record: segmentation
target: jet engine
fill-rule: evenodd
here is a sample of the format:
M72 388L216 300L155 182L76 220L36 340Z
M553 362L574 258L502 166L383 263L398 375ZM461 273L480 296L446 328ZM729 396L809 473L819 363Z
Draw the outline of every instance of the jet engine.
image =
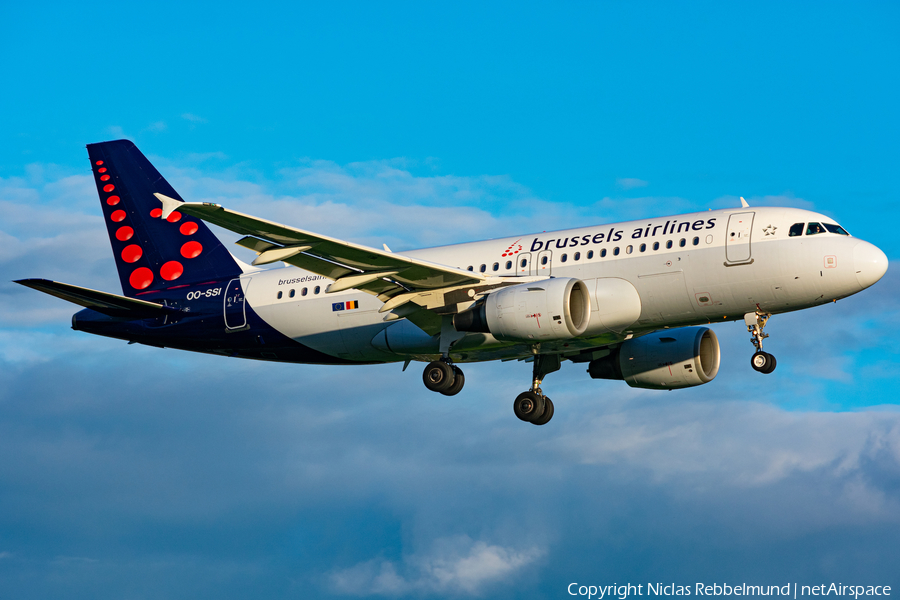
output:
M582 280L571 278L551 278L546 280L506 287L492 292L469 309L454 316L453 324L457 331L491 333L497 340L515 342L535 342L570 339L582 335L586 330L590 320L591 302L588 288Z
M716 336L712 330L702 327L690 327L678 329L661 331L626 341L609 355L589 362L588 372L592 378L625 380L631 387L650 389L676 389L701 385L714 379L719 369L720 357L720 347Z

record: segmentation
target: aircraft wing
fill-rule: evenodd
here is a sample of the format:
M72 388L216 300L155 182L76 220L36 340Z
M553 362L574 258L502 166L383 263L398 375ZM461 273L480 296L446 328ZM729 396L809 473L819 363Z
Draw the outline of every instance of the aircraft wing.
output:
M421 294L463 286L483 284L487 278L481 274L377 249L314 233L233 211L213 203L187 203L156 193L156 197L163 203L163 219L176 210L246 236L237 243L255 251L259 254L253 265L282 261L334 280L328 291L332 293L352 288L361 290L377 296L387 304L385 310L401 305Z
M168 307L160 304L113 294L73 285L42 279L25 279L14 281L17 283L107 315L113 317L120 317L133 319L159 317L169 313L176 313L181 311L173 307Z

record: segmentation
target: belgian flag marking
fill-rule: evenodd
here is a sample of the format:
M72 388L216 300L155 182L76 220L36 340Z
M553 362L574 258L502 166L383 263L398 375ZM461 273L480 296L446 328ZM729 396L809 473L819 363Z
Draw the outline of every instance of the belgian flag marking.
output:
M359 302L354 300L355 301L350 301L334 303L332 305L332 312L347 310L359 309Z

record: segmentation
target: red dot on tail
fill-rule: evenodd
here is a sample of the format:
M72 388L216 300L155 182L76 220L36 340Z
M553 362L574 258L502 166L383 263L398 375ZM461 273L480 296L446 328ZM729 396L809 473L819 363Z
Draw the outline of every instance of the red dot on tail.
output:
M96 161L95 164L99 166L104 164L104 161L100 160Z
M140 259L143 253L139 245L132 244L125 247L122 252L121 256L124 261L128 263L133 263Z
M129 278L129 282L134 289L144 289L150 286L154 278L153 273L149 268L141 267L134 271Z
M198 242L194 241L190 241L183 244L180 251L183 257L191 259L200 255L202 251L202 245Z
M119 203L121 199L120 198L120 197L116 195L113 195L107 198L107 204L110 205L115 205Z
M116 232L116 238L120 241L126 241L132 238L134 233L133 229L128 226L121 226Z
M101 181L106 181L110 179L110 175L106 174L100 176Z
M120 222L124 220L126 216L126 212L120 209L113 212L110 217L112 221L116 222Z
M171 281L176 279L182 275L184 270L183 266L177 261L170 261L163 264L160 270L160 274L162 278L168 281Z
M107 169L106 167L102 167L98 169L99 174L100 173L104 173L108 170Z
M157 218L161 217L162 213L162 209L160 208L156 208L152 210L151 209L150 216L153 218Z
M178 221L182 218L182 214L176 211L174 211L165 219L169 222L173 223Z
M196 222L185 222L180 226L179 230L181 234L186 235L191 235L197 232L199 228Z
M103 191L106 192L112 192L115 188L116 187L112 184L108 184L103 187Z

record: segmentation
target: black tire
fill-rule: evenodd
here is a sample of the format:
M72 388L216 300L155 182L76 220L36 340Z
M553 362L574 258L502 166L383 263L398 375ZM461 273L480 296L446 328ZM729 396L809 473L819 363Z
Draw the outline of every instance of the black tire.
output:
M763 373L768 373L767 369L769 369L774 357L766 352L758 351L751 356L751 365L754 370Z
M530 391L521 393L514 401L514 413L521 421L531 422L544 413L544 397L533 392Z
M463 371L454 365L452 368L454 375L454 380L451 386L446 390L439 392L447 396L452 396L458 394L462 390L465 383L465 377Z
M423 381L425 385L429 390L442 393L453 385L455 377L452 367L446 363L441 361L433 361L427 365L423 373Z
M766 368L766 370L762 371L764 374L768 374L772 373L775 369L777 364L777 360L773 355L766 353L770 359L770 363Z
M554 407L553 403L550 398L544 397L545 406L543 414L538 418L531 421L534 425L544 425L549 422L552 418L554 413Z

